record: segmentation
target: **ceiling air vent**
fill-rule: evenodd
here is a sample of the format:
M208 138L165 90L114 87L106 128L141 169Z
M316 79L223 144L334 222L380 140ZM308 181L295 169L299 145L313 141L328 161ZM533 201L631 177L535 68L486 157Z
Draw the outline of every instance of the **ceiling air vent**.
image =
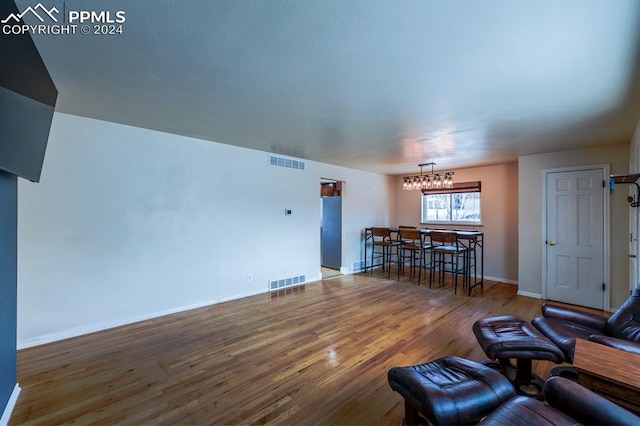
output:
M269 164L270 166L286 168L300 170L305 171L305 162L303 161L295 160L287 158L270 155L269 158Z

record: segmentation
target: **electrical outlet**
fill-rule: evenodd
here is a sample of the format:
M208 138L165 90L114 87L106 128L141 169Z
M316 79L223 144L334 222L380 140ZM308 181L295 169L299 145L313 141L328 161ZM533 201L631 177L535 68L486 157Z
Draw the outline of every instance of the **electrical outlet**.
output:
M252 274L248 274L247 279L248 282L251 282L253 280L253 276Z

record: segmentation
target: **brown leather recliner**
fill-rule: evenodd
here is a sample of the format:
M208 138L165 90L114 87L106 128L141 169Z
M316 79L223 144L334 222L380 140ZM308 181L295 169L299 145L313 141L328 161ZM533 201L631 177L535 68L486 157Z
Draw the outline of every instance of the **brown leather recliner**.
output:
M552 304L543 304L542 309L543 317L536 317L531 324L562 350L566 362L572 363L574 354L576 338L590 340L631 352L640 353L640 284L621 307L609 318Z
M453 356L448 356L420 365L390 368L387 378L392 389L402 395L405 401L405 416L403 425L445 425L478 424L487 426L522 425L567 425L588 424L617 425L640 425L639 417L599 395L576 383L561 377L551 377L544 385L543 391L546 403L527 396L517 396L514 388L506 377L483 364Z
M606 425L636 425L640 421L639 417L597 394L569 380L559 377L550 377L544 385L544 393L546 404L534 398L523 396L517 396L504 403L480 422L480 426L529 425L569 425L573 426L577 424Z

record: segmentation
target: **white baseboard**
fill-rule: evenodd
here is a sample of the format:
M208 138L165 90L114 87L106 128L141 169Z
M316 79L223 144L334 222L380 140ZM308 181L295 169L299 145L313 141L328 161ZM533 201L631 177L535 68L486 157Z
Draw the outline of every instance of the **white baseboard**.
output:
M2 414L2 417L0 417L0 426L7 426L8 424L14 409L17 403L18 397L21 391L21 388L17 382L13 391Z
M504 278L498 277L489 276L485 275L484 278L486 280L509 284L518 286L518 281L516 280L512 280ZM359 270L353 271L348 270L348 268L341 268L341 273L346 274L355 274L363 272L364 271ZM376 266L378 267L374 267L374 269L378 269L382 267L380 266ZM345 269L345 271L342 270Z
M542 299L542 295L541 294L526 292L522 291L518 291L517 294L522 296L534 298L538 299Z
M266 287L265 289L257 291L244 293L227 297L224 297L220 299L219 300L209 304L209 305L236 300L260 294L266 293L270 290ZM187 310L192 309L194 308L190 308L188 309L184 309Z
M20 341L18 341L17 348L19 350L54 342L66 339L109 329L152 319L181 312L187 311L247 297L266 293L270 290L265 289L222 298L179 307L127 319L96 324L62 331ZM313 280L300 284L304 285L319 281L320 280Z
M131 318L89 325L85 327L79 327L24 340L18 341L17 348L18 350L50 343L57 341L118 327L125 325L143 321L181 312L212 305L220 302L222 300L210 300L194 304L152 313Z
M508 284L517 285L518 285L518 281L516 280L511 280L503 278L498 277L486 276L485 274L484 279L487 280L494 281Z

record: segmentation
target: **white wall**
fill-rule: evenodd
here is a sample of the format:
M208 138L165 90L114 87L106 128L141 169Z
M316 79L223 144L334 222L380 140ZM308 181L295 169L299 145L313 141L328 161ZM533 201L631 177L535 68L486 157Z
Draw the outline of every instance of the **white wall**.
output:
M518 275L518 169L516 163L455 170L455 182L482 181L481 208L481 226L474 226L468 228L482 230L485 235L485 276L490 279L511 283L517 283ZM421 218L421 193L417 191L402 191L402 177L397 177L395 182L396 192L396 225L419 225Z
M628 173L629 143L610 146L526 156L520 157L519 162L519 291L527 294L542 295L542 193L543 169L610 163L610 174ZM617 190L611 195L610 208L610 237L611 281L610 302L613 309L618 307L628 298L628 229L629 205L626 200L628 193L626 187L622 190Z
M343 203L343 268L361 259L361 232L366 226L391 224L394 220L393 178L306 160L306 172L268 166L268 153L58 113L54 117L40 184L19 182L18 272L18 347L25 347L194 307L266 292L268 280L305 273L309 282L320 278L320 177L346 181ZM284 216L285 207L293 211L292 216Z

